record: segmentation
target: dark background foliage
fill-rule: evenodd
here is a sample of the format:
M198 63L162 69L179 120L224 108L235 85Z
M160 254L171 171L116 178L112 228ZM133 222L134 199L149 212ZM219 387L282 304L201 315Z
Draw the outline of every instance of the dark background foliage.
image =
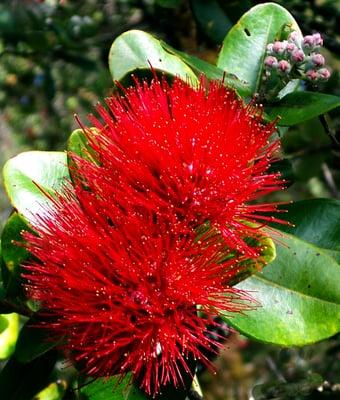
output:
M1 0L0 8L0 165L11 156L26 149L56 150L65 148L65 140L76 126L74 112L84 121L95 103L111 93L113 85L107 66L108 52L113 39L128 29L141 29L156 35L178 49L214 62L224 36L242 14L260 1L212 0L60 0ZM228 349L217 359L217 375L202 374L207 399L260 399L340 399L340 337L335 337L325 342L299 349L281 349L251 342L233 332L227 342ZM291 165L283 170L293 183L287 191L279 196L280 201L322 197L340 198L340 118L335 111L324 118L311 120L290 130L284 137L283 147ZM285 7L294 15L305 34L319 31L324 39L324 54L333 73L331 79L318 87L309 86L309 90L320 90L326 93L340 95L339 75L340 39L340 2L336 0L282 0L277 2ZM8 216L10 209L4 195L0 196L1 222Z

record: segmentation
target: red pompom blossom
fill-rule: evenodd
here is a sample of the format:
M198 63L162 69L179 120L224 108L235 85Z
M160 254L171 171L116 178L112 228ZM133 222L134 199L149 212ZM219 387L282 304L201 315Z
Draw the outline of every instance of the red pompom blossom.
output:
M69 191L54 201L54 209L46 210L46 214L37 217L34 228L36 234L26 233L25 237L29 251L39 260L25 267L26 288L29 296L42 302L43 326L50 329L56 337L65 337L65 346L71 358L82 365L85 372L94 377L110 376L131 371L146 392L155 395L163 385L170 383L176 386L182 384L181 370L190 373L186 358L194 358L208 364L203 351L219 347L218 341L211 340L206 334L206 325L213 323L211 318L221 312L228 315L251 308L250 297L245 293L228 286L228 282L238 271L236 259L220 262L228 256L228 250L217 235L196 241L193 237L177 235L172 229L170 224L160 218L155 222L155 215L146 216L133 212L127 215L113 206L109 196L99 190L94 193L77 186L77 198Z
M192 357L206 362L203 349L219 346L205 333L212 317L221 312L229 315L250 308L247 294L230 287L232 280L246 264L239 262L247 257L259 255L261 249L246 244L245 237L257 237L260 227L257 221L266 221L272 217L260 214L276 210L273 204L247 204L252 200L282 187L278 174L267 173L274 152L278 149L277 141L269 145L268 140L274 128L263 123L258 108L244 106L234 93L216 82L194 88L176 78L171 86L155 78L151 84L143 83L107 100L109 112L99 105L97 109L104 122L91 117L96 129L83 128L89 144L88 161L72 154L72 188L65 185L65 191L56 195L44 214L36 216L34 226L35 234L25 233L26 245L36 261L25 267L26 288L30 297L41 301L44 323L55 335L64 337L64 345L70 355L89 375L97 377L132 371L137 381L148 394L156 395L167 382L177 386L182 383L181 371L189 372L187 359ZM197 240L198 229L202 236Z
M274 124L263 124L261 110L253 105L245 106L232 90L227 89L218 81L210 83L208 89L202 80L199 88L191 87L180 79L176 79L171 86L155 79L151 84L136 82L136 87L125 90L124 96L114 96L106 100L109 111L100 105L96 108L103 122L90 115L90 119L97 130L85 129L91 147L95 152L100 165L81 163L79 174L87 177L89 187L96 186L96 178L101 175L101 184L116 203L124 206L127 201L165 216L175 214L184 234L209 221L213 230L218 229L222 234L227 245L251 257L257 257L256 251L245 243L244 238L257 234L254 224L275 219L265 214L275 212L276 204L251 204L247 203L283 187L278 173L268 173L268 169L279 146L278 140L269 145L269 138L274 131Z

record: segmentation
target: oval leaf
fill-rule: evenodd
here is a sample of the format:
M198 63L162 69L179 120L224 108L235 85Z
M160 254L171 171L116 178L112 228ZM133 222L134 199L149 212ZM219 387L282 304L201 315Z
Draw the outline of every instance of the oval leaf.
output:
M22 153L11 159L5 164L3 172L4 176L4 184L9 198L14 208L29 221L33 219L35 214L44 214L44 205L48 204L49 200L44 192L52 195L57 191L62 191L65 179L69 179L69 174L67 164L66 154L62 152L48 152L33 151Z
M325 113L340 106L340 97L321 93L304 91L306 92L296 92L290 93L283 97L279 102L271 104L270 108L267 108L267 112L270 118L274 119L278 116L281 118L278 124L285 126L291 126L308 120Z
M192 70L183 62L177 57L169 53L163 49L159 41L149 34L142 31L132 30L122 34L114 40L109 53L109 68L114 81L120 81L135 71L142 70L146 70L150 71L151 66L156 70L162 71L172 76L178 76L185 80L189 80L192 84L196 84L198 80Z
M267 44L273 42L276 38L279 39L281 32L285 25L289 25L291 29L300 32L298 25L290 13L282 7L273 3L268 3L255 6L245 14L241 18L238 22L229 32L225 39L218 59L217 66L222 69L237 76L241 80L248 82L252 93L257 93L261 83Z
M340 265L320 249L296 237L285 234L280 240L281 245L277 247L277 258L259 274L252 276L241 283L236 287L250 292L260 305L256 310L252 311L226 319L232 326L246 335L260 341L286 346L297 345L301 346L321 340L336 334L340 329L340 292L339 288L340 276Z

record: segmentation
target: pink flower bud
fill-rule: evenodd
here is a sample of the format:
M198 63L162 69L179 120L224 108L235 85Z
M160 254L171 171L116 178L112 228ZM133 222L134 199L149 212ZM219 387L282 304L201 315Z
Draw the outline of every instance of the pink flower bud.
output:
M312 35L314 42L314 46L318 47L323 45L323 40L320 34L321 33L316 33Z
M273 50L275 53L282 54L284 52L285 48L285 44L283 42L277 41L275 42L274 42L273 46Z
M292 53L296 50L297 50L297 46L293 43L288 42L286 48L287 52Z
M269 43L266 48L267 49L267 53L271 54L272 52L273 54L273 43Z
M322 68L318 70L318 74L320 79L325 81L329 79L331 74L329 70L326 68Z
M303 39L303 47L308 48L310 48L314 47L314 39L313 35L306 35Z
M323 66L325 64L325 60L323 56L320 54L315 54L311 56L311 60L315 66Z
M309 70L306 72L306 76L309 80L314 81L318 80L319 76L318 72L314 70Z
M295 52L294 50L291 57L294 62L300 62L304 61L305 56L304 52L300 49L296 49Z
M278 68L282 73L286 74L290 72L291 68L291 66L289 62L285 60L280 60L278 64Z
M276 57L271 56L267 56L264 61L265 66L268 68L277 68L278 64L278 61Z
M296 43L296 45L299 41L300 36L298 32L296 31L292 31L294 32L291 32L288 38L288 41L294 43Z

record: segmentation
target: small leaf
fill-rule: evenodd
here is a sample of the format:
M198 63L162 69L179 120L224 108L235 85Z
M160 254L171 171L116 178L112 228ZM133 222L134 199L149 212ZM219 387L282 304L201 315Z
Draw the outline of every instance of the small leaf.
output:
M5 328L0 330L0 360L9 358L14 351L18 336L19 332L19 315L15 313L5 314L0 315L0 327Z
M18 246L18 243L23 242L21 234L22 231L31 231L23 217L16 213L13 213L6 222L1 237L1 250L4 263L7 269L6 273L7 277L5 285L5 292L8 297L15 297L21 293L21 263L29 259L30 254L24 247Z
M278 124L285 126L291 126L308 120L325 113L340 106L340 97L316 92L299 91L297 92L290 93L283 97L279 102L271 104L267 111L268 115L273 119L278 116L281 118Z
M44 214L45 210L44 206L50 202L46 195L43 191L51 195L57 191L61 192L69 175L67 164L66 154L62 152L48 152L32 151L23 153L11 159L5 164L3 172L5 189L14 208L29 221L33 219L35 214Z
M242 16L236 25L230 30L225 39L218 59L217 66L227 72L235 75L241 80L248 82L252 93L258 93L261 83L267 44L272 42L276 39L280 39L279 35L285 25L289 25L290 29L300 32L298 25L290 13L285 9L277 4L271 3L266 3L255 6Z
M17 243L24 241L21 235L22 231L32 231L27 225L24 219L17 213L13 213L9 218L6 223L3 230L1 237L1 250L4 261L9 271L13 274L17 274L20 264L30 256L29 252L23 247L18 246Z
M198 83L197 78L191 69L182 61L177 57L169 53L163 49L159 41L151 35L142 31L132 30L122 34L114 40L109 53L109 68L114 81L120 81L134 72L139 71L150 71L150 64L154 70L161 71L172 76L178 76L185 80L189 80L193 85Z
M339 288L340 276L340 265L321 249L296 237L287 234L279 238L280 244L277 248L277 256L274 262L267 266L261 274L257 274L243 281L236 287L249 292L261 305L255 310L226 319L228 323L244 334L260 341L286 346L296 345L301 346L327 338L337 333L340 329L340 292Z
M76 154L80 157L84 159L92 162L97 163L93 149L88 145L88 141L82 129L75 129L71 134L68 140L67 144L67 148L68 152ZM70 164L71 160L68 156L68 163ZM89 128L95 132L96 128Z

